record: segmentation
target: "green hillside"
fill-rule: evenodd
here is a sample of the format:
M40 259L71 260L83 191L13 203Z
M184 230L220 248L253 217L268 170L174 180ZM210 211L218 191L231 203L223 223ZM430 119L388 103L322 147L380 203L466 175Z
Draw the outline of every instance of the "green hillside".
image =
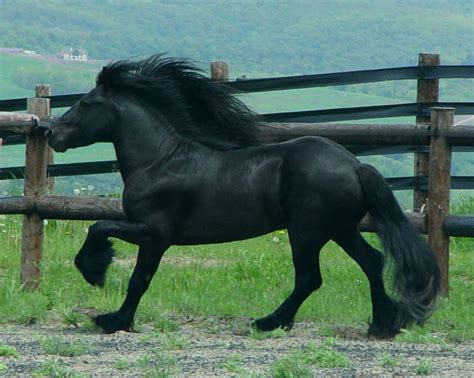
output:
M408 0L336 0L332 1L300 0L292 2L280 0L264 0L257 2L246 0L233 1L217 0L184 1L168 0L69 0L0 0L0 47L17 47L35 51L43 56L30 57L22 55L0 54L0 98L31 97L35 83L50 83L54 94L85 92L93 86L96 73L107 61L162 52L193 59L206 73L210 61L222 59L230 62L232 79L244 74L249 78L355 70L417 64L418 52L439 52L442 64L474 64L474 2L470 0L433 0L428 3ZM416 101L416 81L402 81L244 95L240 97L255 110L262 113L384 104ZM440 101L474 101L473 80L441 80ZM57 162L104 160L114 158L111 146L98 145L57 155ZM386 176L411 175L413 164L411 156L396 156L370 158ZM85 63L59 62L51 58L59 50L70 47L86 49L93 61ZM20 165L23 160L23 150L20 146L0 149L0 166ZM474 173L474 159L472 152L454 156L454 174L467 175ZM413 118L387 119L382 122L413 122ZM83 185L89 178L81 178L77 185Z
M44 57L37 57L18 54L0 54L0 99L30 96L34 95L34 85L44 83L51 84L53 88L54 94L63 94L83 92L87 91L93 87L95 76L104 62L90 62L86 63L70 62L64 62Z
M167 0L69 0L0 0L1 17L0 30L0 46L19 47L51 55L61 49L70 47L85 48L93 59L111 60L162 52L194 59L207 68L210 61L221 59L230 61L234 75L246 74L250 77L341 71L416 64L419 52L439 52L443 64L473 64L474 4L473 0L432 0L428 2L405 0L336 0L332 1L312 0L285 1L281 0L240 1L213 0L185 1ZM353 86L353 90L395 98L413 99L412 87L407 83ZM472 84L460 80L445 88L441 94L447 98L472 96Z

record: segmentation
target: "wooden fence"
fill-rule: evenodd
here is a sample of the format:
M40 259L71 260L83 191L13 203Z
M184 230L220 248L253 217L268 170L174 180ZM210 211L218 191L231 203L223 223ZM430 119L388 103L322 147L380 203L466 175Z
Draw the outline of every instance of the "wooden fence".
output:
M260 129L262 141L270 143L288 140L301 136L314 135L323 136L343 144L354 146L408 146L425 147L417 158L415 178L426 179L428 186L418 185L415 194L415 210L426 208L423 212L417 211L406 214L421 232L428 235L428 241L435 252L442 271L444 295L448 295L449 236L474 236L474 216L449 216L449 205L451 154L452 147L459 146L474 147L474 128L466 126L453 126L454 108L433 106L428 117L425 111L420 114L415 125L383 125L304 123L299 121L315 115L307 112L300 113L296 123L268 123ZM26 161L24 169L25 187L24 196L0 198L0 214L23 214L22 252L21 257L21 278L26 290L38 288L40 277L39 263L42 255L43 219L124 219L120 199L60 196L48 194L48 160L50 170L52 161L44 136L32 132L34 124L50 116L50 101L52 97L46 86L37 86L35 98L27 100L28 114L0 112L0 137L5 136L15 141L21 140L21 136L26 136ZM437 101L437 79L418 79L418 100L425 105ZM228 80L228 68L224 62L213 63L212 78L220 80ZM257 91L272 90L267 79L259 79ZM437 63L426 54L420 54L420 65ZM369 218L361 222L361 230L374 231ZM312 86L299 79L289 84L295 87ZM472 69L463 77L473 77ZM364 108L364 114L371 111ZM84 173L97 173L93 170Z

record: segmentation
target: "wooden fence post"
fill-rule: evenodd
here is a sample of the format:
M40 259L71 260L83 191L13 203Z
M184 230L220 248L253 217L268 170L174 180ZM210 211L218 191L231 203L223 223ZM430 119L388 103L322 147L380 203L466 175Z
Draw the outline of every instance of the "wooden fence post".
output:
M417 82L417 102L438 102L439 88L439 79L419 79ZM415 161L414 172L415 176L428 176L429 170L429 154L424 152L417 152L414 157ZM419 189L414 191L414 198L413 207L414 211L419 212L425 203L428 196L428 191ZM440 65L440 58L438 54L419 54L419 60L418 64L420 67L425 66ZM424 116L418 115L416 118L416 123L422 125L429 124L431 120L430 116Z
M223 81L228 81L229 79L229 66L227 62L221 61L214 61L216 62L211 62L211 78L212 80Z
M430 148L429 180L428 191L429 195L428 200L427 227L428 239L430 246L435 253L441 273L441 294L448 297L449 283L448 269L449 267L449 239L444 230L444 223L445 217L449 215L449 205L451 174L451 147L448 143L445 136L453 124L454 112L454 108L431 108L431 124L432 134Z
M43 220L38 214L34 212L23 216L22 235L21 261L20 276L24 290L33 290L39 288L40 278L40 264L42 256L42 248L44 231ZM24 195L34 200L44 194L47 189L46 171L47 167L47 150L48 148L45 137L39 133L27 135L26 148ZM29 98L27 101L27 109L28 113L36 115L41 118L50 116L50 100L47 98ZM37 93L41 93L41 89L37 88Z
M35 85L35 94L37 98L48 97L52 95L51 85ZM47 152L47 165L54 165L54 152L52 148L48 147ZM48 192L51 193L54 191L55 181L54 177L47 177L47 184ZM48 105L47 115L51 115L51 111Z

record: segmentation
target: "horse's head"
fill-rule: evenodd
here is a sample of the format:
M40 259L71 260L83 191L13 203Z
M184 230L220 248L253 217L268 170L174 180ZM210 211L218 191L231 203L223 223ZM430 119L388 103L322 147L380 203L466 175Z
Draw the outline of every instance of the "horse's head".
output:
M84 96L65 113L49 126L45 132L46 137L50 146L57 152L64 152L68 149L92 144L98 142L106 142L111 141L111 134L113 115L112 101L106 94L102 86L98 85L92 90Z

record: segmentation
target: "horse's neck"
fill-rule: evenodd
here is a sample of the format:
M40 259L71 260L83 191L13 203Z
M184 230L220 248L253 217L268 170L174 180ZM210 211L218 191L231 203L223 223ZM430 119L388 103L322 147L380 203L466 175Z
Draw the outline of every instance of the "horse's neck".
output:
M121 115L120 122L116 125L113 140L114 145L121 174L124 181L132 174L137 171L145 169L152 166L159 166L161 162L169 161L174 156L186 148L199 149L204 147L190 141L165 127L162 121L153 114L145 112L135 112L131 111Z

